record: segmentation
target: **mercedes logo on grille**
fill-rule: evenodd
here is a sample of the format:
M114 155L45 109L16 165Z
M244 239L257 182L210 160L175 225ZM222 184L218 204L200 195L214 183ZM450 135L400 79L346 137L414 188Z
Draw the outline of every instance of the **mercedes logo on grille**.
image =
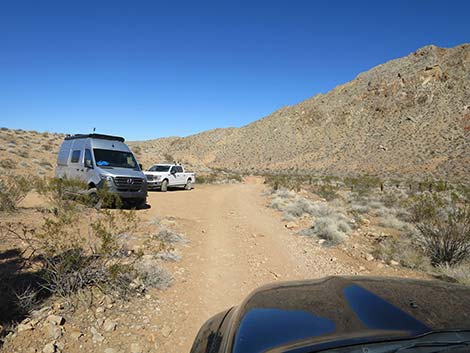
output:
M127 179L127 184L133 184L133 180L134 179L131 178Z

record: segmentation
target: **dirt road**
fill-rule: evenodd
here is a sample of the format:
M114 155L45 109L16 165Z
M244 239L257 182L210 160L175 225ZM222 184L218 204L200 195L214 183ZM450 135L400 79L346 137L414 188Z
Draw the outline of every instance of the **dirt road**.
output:
M317 246L318 255L312 263L312 252L304 249L301 243L294 241L295 236L287 229L276 212L266 207L267 199L261 195L264 188L258 179L252 178L243 184L225 185L202 185L191 191L154 192L148 197L152 208L143 212L143 218L149 220L156 218L173 217L176 229L185 235L189 242L182 248L182 260L176 264L173 270L175 282L171 288L160 294L162 305L160 314L155 317L156 323L159 327L163 327L161 334L164 339L164 346L159 348L165 352L189 352L193 340L199 328L206 319L224 309L237 304L253 290L262 285L275 281L321 277L330 274L353 274L353 267L339 263L328 251Z

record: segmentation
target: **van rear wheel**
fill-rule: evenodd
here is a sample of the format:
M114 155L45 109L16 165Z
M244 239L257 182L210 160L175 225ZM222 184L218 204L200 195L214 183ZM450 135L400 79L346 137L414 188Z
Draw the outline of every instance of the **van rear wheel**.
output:
M161 190L162 192L166 192L168 189L168 180L163 180L162 184L161 185Z
M192 188L192 183L191 179L188 179L186 184L185 186L185 190L191 190Z

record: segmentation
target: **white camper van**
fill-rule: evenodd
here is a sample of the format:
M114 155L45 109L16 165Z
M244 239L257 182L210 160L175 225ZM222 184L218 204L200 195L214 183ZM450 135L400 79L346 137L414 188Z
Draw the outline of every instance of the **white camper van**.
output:
M56 178L66 178L84 181L88 186L90 195L96 194L97 190L106 184L110 192L118 194L122 199L136 206L142 206L146 204L147 192L147 185L146 178L130 149L124 142L124 138L115 136L96 134L79 134L65 137L58 154L56 173Z

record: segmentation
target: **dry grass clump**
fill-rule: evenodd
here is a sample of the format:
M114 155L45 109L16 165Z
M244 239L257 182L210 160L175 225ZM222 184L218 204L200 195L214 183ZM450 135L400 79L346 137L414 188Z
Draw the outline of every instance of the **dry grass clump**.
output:
M405 267L418 270L429 271L431 268L430 260L425 254L423 249L416 240L413 234L402 234L398 237L389 237L382 239L377 243L372 255L376 258L384 261L389 264L394 261Z
M172 285L173 280L172 276L162 267L155 261L147 258L143 258L135 264L135 268L139 275L138 280L134 282L134 285L139 285L144 288L146 287L151 288L156 288L161 290L165 289Z
M337 244L345 240L347 236L351 231L351 222L342 209L339 202L334 206L335 202L331 202L330 205L326 202L314 202L299 196L295 192L282 188L273 191L270 207L283 212L283 219L287 221L291 221L304 216L309 216L314 218L313 226L298 233L306 236L313 236L327 240L327 244Z
M154 237L164 243L184 243L187 241L186 240L183 235L180 234L170 229L164 227L159 230L159 231Z
M450 278L459 283L466 285L470 285L470 263L462 263L462 264L451 266L447 264L442 264L437 267L438 273L446 277Z
M18 205L24 198L31 189L31 180L21 176L7 175L0 175L0 211L6 211L11 212L17 209Z
M390 228L400 230L406 230L410 227L409 223L401 221L401 220L396 217L393 213L387 213L389 214L384 213L379 219L378 225L385 228Z
M327 241L327 245L333 245L341 243L345 240L352 229L349 218L345 214L338 210L321 203L316 203L312 210L312 211L315 216L315 220L312 227L300 231L299 234L306 236L314 236Z

